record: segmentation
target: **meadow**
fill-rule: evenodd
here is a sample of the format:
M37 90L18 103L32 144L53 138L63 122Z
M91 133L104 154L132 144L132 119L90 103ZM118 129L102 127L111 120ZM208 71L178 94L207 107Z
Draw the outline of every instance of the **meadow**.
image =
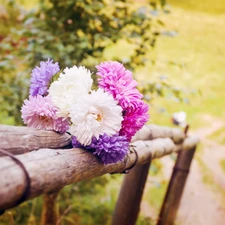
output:
M163 32L168 31L173 32L174 36L165 35L159 37L155 48L149 54L149 63L146 67L138 69L135 75L140 83L157 80L159 76L167 76L168 82L184 90L184 94L188 99L188 101L180 102L168 96L167 98L157 99L153 104L157 107L152 107L150 111L151 117L150 123L155 123L163 125L167 125L171 124L171 115L176 111L184 110L187 114L187 120L191 127L195 129L205 125L211 122L204 119L208 115L213 118L225 118L224 105L225 91L224 93L225 79L224 59L225 53L225 32L224 28L225 22L225 14L220 14L223 4L217 14L215 13L216 7L210 14L210 5L207 10L203 7L201 11L196 10L201 6L195 7L190 2L185 5L184 1L171 1L172 7L170 9L170 13L162 14L162 19L166 25ZM122 54L128 50L123 42L118 47ZM117 53L117 49L110 49L108 53L110 57ZM165 113L159 115L159 105L165 109Z
M160 75L166 75L171 83L176 85L187 91L193 90L192 94L187 95L189 102L180 102L172 100L168 98L157 99L157 104L151 110L151 122L163 125L171 125L171 116L176 111L185 111L187 114L187 121L193 133L201 129L203 133L211 130L212 133L206 137L208 140L213 141L219 145L224 145L225 141L225 128L224 124L225 114L224 108L225 98L225 94L224 90L225 84L225 69L224 65L225 59L225 32L224 28L225 24L225 4L221 1L206 1L203 3L200 1L180 1L172 0L168 2L172 5L171 13L163 15L163 19L166 24L166 29L172 30L177 35L173 37L164 36L160 37L154 50L149 56L150 59L156 59L154 65L151 64L146 68L140 70L139 74L140 81L147 81L155 78ZM204 149L209 148L204 137L196 155L196 159L202 172L202 181L214 190L219 190L215 183L215 179L212 173L212 166L205 163L203 159L203 155ZM153 203L154 207L159 210L159 202L165 189L164 183L160 188L152 187L145 196L149 203ZM224 172L224 166L225 154L221 153L223 156L218 163ZM159 114L158 105L163 107L166 110ZM218 129L213 130L215 122L221 125ZM219 192L224 192L220 187ZM151 195L151 191L156 194Z

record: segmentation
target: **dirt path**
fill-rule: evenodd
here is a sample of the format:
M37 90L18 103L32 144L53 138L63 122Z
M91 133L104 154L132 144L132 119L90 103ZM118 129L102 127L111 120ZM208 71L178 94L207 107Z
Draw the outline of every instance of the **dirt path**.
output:
M194 132L194 133L200 137L203 147L203 151L197 152L191 167L191 171L189 175L183 195L178 213L177 220L178 224L183 225L221 225L225 224L225 175L221 168L219 164L220 160L225 158L225 146L221 146L214 142L207 139L208 135L221 128L224 124L219 121L212 121L211 126L209 127L200 129Z
M225 225L225 174L220 167L219 162L221 159L225 159L225 146L218 145L216 142L211 141L206 137L224 125L221 121L212 121L210 127L200 129L194 132L194 134L200 137L203 148L197 152L191 166L191 170L188 177L182 198L177 216L177 224L182 225ZM164 165L164 175L169 179L173 163L167 156L161 159ZM153 209L149 206L147 202L143 201L142 206L142 213L147 216L155 218L157 217Z

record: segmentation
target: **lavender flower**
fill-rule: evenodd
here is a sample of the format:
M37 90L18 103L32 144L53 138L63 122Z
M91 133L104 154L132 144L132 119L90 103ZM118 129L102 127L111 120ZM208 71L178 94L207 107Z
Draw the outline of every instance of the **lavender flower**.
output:
M106 166L106 164L117 163L118 161L122 161L127 154L129 149L129 143L126 138L127 137L121 136L118 135L118 134L111 136L104 134L105 135L100 135L99 139L93 138L92 142L91 147L95 149L95 151L93 154L97 155Z
M124 136L120 136L117 134L110 136L104 134L99 136L99 139L98 139L94 137L91 144L87 146L85 146L78 142L78 140L73 135L72 140L72 144L74 148L84 148L88 150L93 152L93 154L98 156L105 165L108 164L117 163L118 161L122 161L127 154L129 149L129 143L126 137Z
M79 142L75 136L72 136L72 144L73 148L84 148L84 145L83 145Z
M29 92L31 96L43 95L41 96L43 96L47 94L48 87L52 77L58 72L60 71L60 69L58 63L53 63L53 61L49 59L45 62L40 62L40 67L36 66L32 71L31 76L31 80L30 88Z

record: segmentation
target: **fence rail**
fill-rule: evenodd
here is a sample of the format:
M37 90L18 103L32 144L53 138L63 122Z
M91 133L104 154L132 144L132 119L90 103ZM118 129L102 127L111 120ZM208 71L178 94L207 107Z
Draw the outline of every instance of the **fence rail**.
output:
M53 193L59 190L64 186L84 180L100 176L109 173L121 173L135 165L130 174L126 175L124 187L128 186L127 179L132 178L129 182L136 183L136 192L139 192L139 197L133 196L137 204L135 218L132 219L133 223L121 219L126 213L122 216L118 209L122 206L123 199L119 198L117 204L114 214L113 220L113 224L130 225L135 223L138 212L143 190L151 160L175 152L194 150L199 140L195 137L187 137L182 130L175 128L170 128L153 125L147 125L140 131L136 135L133 140L131 150L125 159L117 164L103 165L98 158L86 150L70 148L70 134L65 134L61 135L54 132L46 131L40 131L25 127L19 127L0 125L0 152L2 152L0 159L0 210L5 210L14 206L21 202L21 196L23 201L34 198L42 194L46 194ZM134 208L134 202L129 207ZM138 174L143 174L138 179ZM186 178L181 182L185 183ZM134 192L129 195L136 195ZM123 186L120 191L123 192Z

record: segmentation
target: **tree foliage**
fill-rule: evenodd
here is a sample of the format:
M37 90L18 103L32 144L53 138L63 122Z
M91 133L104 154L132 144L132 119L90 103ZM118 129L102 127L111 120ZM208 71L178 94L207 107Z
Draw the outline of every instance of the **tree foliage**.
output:
M151 2L142 4L129 0L118 1L110 0L81 0L75 1L69 0L61 1L59 0L39 1L39 5L36 9L26 13L12 0L10 0L10 11L20 12L19 16L20 20L20 25L13 28L0 45L1 56L0 57L1 84L1 97L0 102L5 113L13 118L17 124L21 123L20 116L18 111L27 92L27 86L30 72L33 67L38 65L40 61L49 58L60 63L61 68L74 65L83 65L92 69L98 63L105 60L105 49L111 46L115 46L121 40L125 41L131 51L126 58L122 58L118 48L118 54L110 60L118 60L124 63L126 67L133 70L139 66L144 66L147 62L146 56L155 44L157 38L160 33L160 29L163 25L158 16L155 16L154 11L160 6L155 2Z
M154 3L141 5L137 4L130 0L119 1L109 0L80 0L76 1L68 0L63 1L57 0L49 0L48 5L45 1L41 1L38 9L34 12L28 13L24 20L22 29L16 32L20 42L20 49L24 49L20 53L25 53L25 61L34 66L39 61L49 57L59 62L62 67L74 65L81 65L92 66L97 62L104 60L104 50L108 47L114 45L120 40L124 40L132 47L132 52L129 57L122 62L133 69L140 65L143 65L147 62L145 56L155 44L156 39L160 32L160 28L162 24L158 17L154 16L152 12L158 6ZM117 59L122 60L119 53Z

